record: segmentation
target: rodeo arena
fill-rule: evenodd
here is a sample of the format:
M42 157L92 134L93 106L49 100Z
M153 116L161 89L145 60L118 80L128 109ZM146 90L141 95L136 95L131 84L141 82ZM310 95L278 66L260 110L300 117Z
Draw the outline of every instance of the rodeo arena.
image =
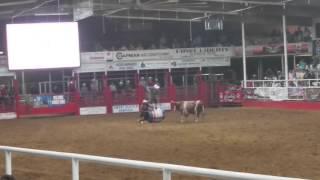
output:
M320 179L320 47L320 0L0 0L0 136L0 180L161 180L214 180L287 180Z

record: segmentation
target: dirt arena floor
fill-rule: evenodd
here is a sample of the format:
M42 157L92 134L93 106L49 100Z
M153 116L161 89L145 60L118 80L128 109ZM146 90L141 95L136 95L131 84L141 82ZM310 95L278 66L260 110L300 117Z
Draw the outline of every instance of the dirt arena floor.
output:
M178 122L179 116L174 113L168 113L164 122L156 124L145 124L141 125L136 122L138 113L101 116L60 117L0 121L0 144L3 145L78 153L148 161L170 163L245 172L315 179L320 179L320 112L311 112L255 109L237 108L222 108L218 109L208 109L204 120L196 124L190 120L182 124ZM71 180L71 162L62 160L53 160L45 158L14 155L13 160L13 172L18 180ZM162 179L161 173L142 170L128 169L85 163L80 165L80 180L158 180ZM193 179L208 179L179 175L175 175L172 180ZM3 160L3 155L0 155L0 170L4 173Z

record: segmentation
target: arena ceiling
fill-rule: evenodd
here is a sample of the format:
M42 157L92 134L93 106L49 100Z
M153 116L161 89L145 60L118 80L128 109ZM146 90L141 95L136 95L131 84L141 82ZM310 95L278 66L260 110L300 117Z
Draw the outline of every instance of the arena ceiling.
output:
M73 17L74 9L81 8L89 8L86 6L91 6L95 16L102 16L107 18L122 19L166 20L173 21L198 21L210 16L222 16L227 20L233 20L238 21L242 19L251 22L258 22L263 20L265 22L281 21L281 16L284 12L289 18L287 19L301 23L311 22L311 17L320 17L320 0L1 0L0 5L0 19L13 19L21 17L60 15ZM285 4L286 10L282 10ZM84 3L79 6L80 2Z

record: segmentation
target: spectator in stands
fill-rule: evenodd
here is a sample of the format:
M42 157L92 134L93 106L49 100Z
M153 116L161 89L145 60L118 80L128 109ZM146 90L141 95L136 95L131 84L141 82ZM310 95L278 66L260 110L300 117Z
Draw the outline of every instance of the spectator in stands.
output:
M138 43L137 48L136 46L136 50L144 50L144 46L143 48L142 43Z
M295 31L294 35L295 37L295 42L299 42L303 41L303 32L301 27L297 27L299 28Z
M164 34L162 34L159 41L159 48L162 49L166 49L168 47L167 44L167 39Z
M152 43L149 49L157 49L156 45L153 43Z
M201 47L202 45L202 39L200 35L199 35L195 37L192 42L192 47Z
M0 180L15 180L15 177L12 175L5 175L1 176Z
M86 96L88 93L88 88L86 83L82 83L81 90L80 88L81 96Z
M136 50L135 46L131 43L130 44L128 50Z
M124 84L123 80L120 80L118 86L118 92L119 94L123 94L124 92Z
M127 95L131 95L131 94L133 90L133 88L130 80L126 80L125 83L125 90Z
M255 74L253 74L251 79L253 80L257 80L257 75Z
M265 76L266 78L264 79L271 80L273 78L274 74L271 68L268 68L266 71Z
M52 91L54 94L58 94L62 92L61 91L59 87L57 86L59 85L54 85Z
M299 61L299 69L302 70L306 69L306 65L307 65L305 61L302 59L303 60Z
M139 85L145 88L146 86L146 81L144 77L142 77L144 76L140 77Z
M76 88L75 87L74 81L72 79L69 83L69 90L70 92L74 92Z
M112 81L109 86L110 90L112 94L112 97L115 97L117 91L117 87L116 86Z
M304 27L303 36L303 41L306 42L313 40L312 39L312 38L311 35L312 37L310 29L308 27Z
M90 86L90 90L91 90L93 94L98 92L99 87L98 80L94 78L92 80L91 78Z
M173 49L180 48L181 48L181 47L177 39L175 37L172 43L172 47Z
M129 49L124 45L123 44L119 50L121 51L125 51Z

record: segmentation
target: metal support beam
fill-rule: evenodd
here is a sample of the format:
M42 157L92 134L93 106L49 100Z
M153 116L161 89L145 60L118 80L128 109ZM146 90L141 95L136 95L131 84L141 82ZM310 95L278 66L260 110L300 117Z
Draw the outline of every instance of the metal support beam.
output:
M255 1L239 0L201 0L199 1L214 2L230 3L245 4L250 4L263 5L267 5L282 6L283 4L282 2L278 2L262 1Z
M50 70L48 73L48 77L49 83L48 81L49 85L49 93L52 93L52 75ZM46 91L46 93L47 93L47 92Z
M285 70L284 74L286 82L285 87L288 87L288 59L287 44L287 39L286 24L286 18L285 13L282 17L283 37L284 53L284 62ZM285 10L285 5L284 8Z
M21 71L22 85L22 94L25 95L26 93L25 80L25 75L24 71Z
M72 159L72 180L79 180L80 179L79 176L79 160L75 159Z
M171 180L171 172L168 170L164 169L163 172L163 180Z
M151 17L147 17L143 16L145 17L139 16L120 16L112 15L108 15L104 17L108 18L123 19L138 19L149 20L153 20L160 21L158 20L167 21L177 21L190 22L191 20L192 19L187 19L171 18L167 18ZM201 22L198 20L194 20L191 22Z
M12 175L12 156L10 151L5 151L5 173L8 175Z
M244 82L243 87L246 88L247 86L247 76L246 61L246 48L245 33L245 24L242 20L241 24L242 38L242 52L243 68L243 84Z

